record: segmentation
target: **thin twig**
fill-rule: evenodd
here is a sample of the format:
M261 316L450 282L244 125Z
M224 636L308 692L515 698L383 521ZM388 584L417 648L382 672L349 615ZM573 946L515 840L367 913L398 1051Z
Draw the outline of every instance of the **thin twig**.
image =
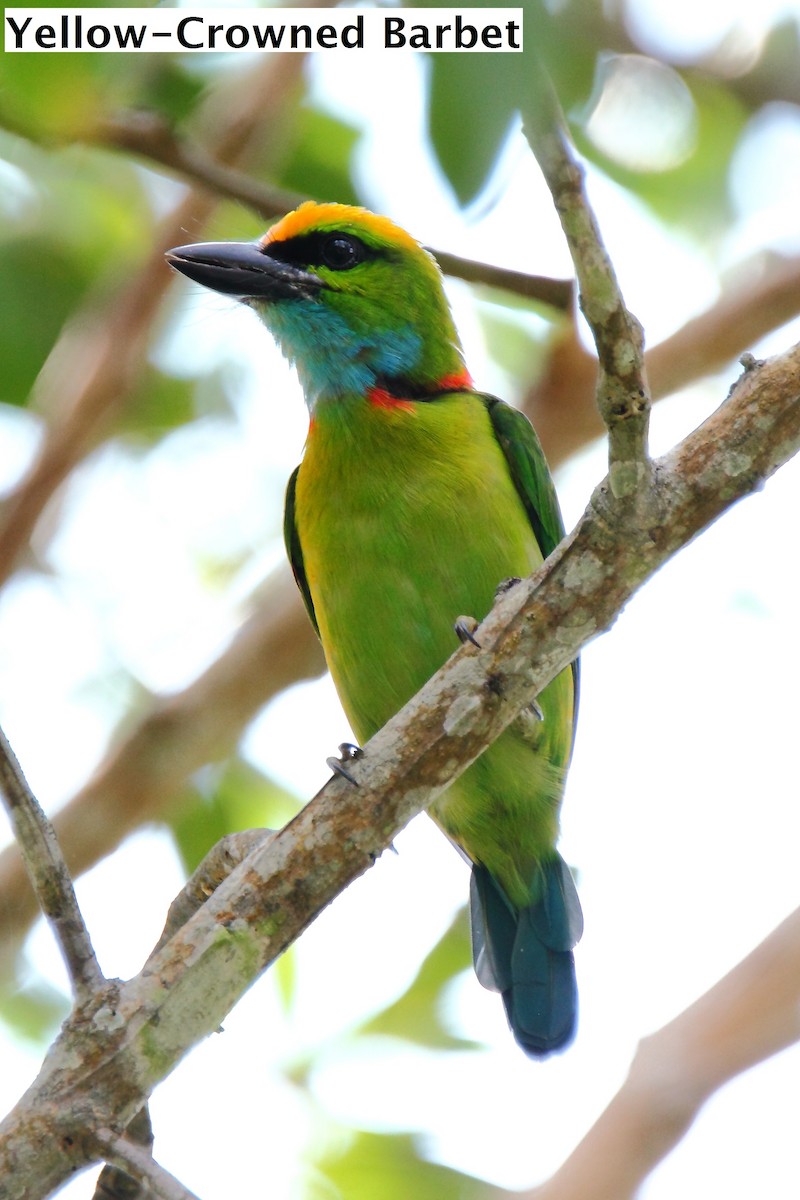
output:
M270 185L261 184L247 174L221 162L198 145L178 135L164 118L152 111L123 111L111 117L101 117L91 131L91 138L98 143L146 158L182 175L212 192L217 196L241 202L270 221L296 207L309 197Z
M92 131L92 138L98 142L144 157L182 175L222 196L241 202L270 222L310 197L256 181L245 173L222 165L202 148L177 135L169 124L157 114L137 111L120 113L100 120ZM569 309L573 296L573 281L531 274L469 259L429 247L444 272L453 277L499 289L563 310Z
M146 1185L145 1195L163 1200L198 1200L198 1197L155 1161L146 1149L124 1137L119 1136L109 1129L99 1129L94 1139L104 1158L134 1180L140 1181Z
M70 979L76 1004L81 1006L97 995L105 982L76 898L72 881L50 822L32 792L4 732L0 728L0 787L31 882L42 910L51 927L62 954Z
M274 836L272 831L262 829L237 832L224 836L205 856L170 906L163 932L147 959L149 964L168 941L177 933L252 850ZM107 1163L98 1177L93 1200L134 1200L152 1194L150 1167L158 1167L152 1160L153 1135L148 1105L144 1104L127 1126L124 1139L115 1139L112 1153L106 1153ZM133 1142L144 1159L136 1159L137 1163L146 1162L149 1173L142 1172L130 1156ZM98 1139L104 1152L107 1147L100 1134ZM117 1152L122 1148L126 1150L126 1157Z
M561 109L546 73L541 69L532 73L535 78L534 98L523 114L523 128L552 194L572 256L580 289L580 305L594 336L599 362L598 405L609 433L609 474L612 491L619 498L643 494L649 477L647 441L650 404L643 359L643 334L637 319L626 309L616 276L585 193L583 169L574 156Z
M103 1168L98 1176L92 1200L137 1200L150 1194L147 1182L141 1176L130 1174L125 1165L109 1162ZM128 1144L133 1143L151 1158L154 1139L148 1105L144 1105L134 1117L125 1130L125 1139Z
M170 905L164 929L146 962L150 963L167 943L201 907L237 866L257 847L274 837L274 831L261 829L229 833L212 847ZM127 1126L124 1139L116 1138L113 1144L114 1153L104 1154L108 1161L98 1177L93 1200L133 1200L153 1194L151 1172L157 1166L152 1159L153 1135L148 1105L144 1104ZM135 1163L131 1155L134 1142L140 1156ZM104 1152L108 1146L100 1134L98 1140ZM148 1166L148 1172L133 1167L143 1162Z
M449 252L428 247L429 251L436 259L443 273L467 282L506 291L533 301L545 304L556 310L565 311L572 305L574 294L574 284L572 280L554 278L515 270L462 257Z
M148 820L161 819L179 802L189 777L206 762L233 754L243 727L271 697L298 680L317 677L325 670L324 658L287 564L266 581L263 594L255 596L254 609L223 654L180 693L159 697L137 725L112 741L112 748L92 778L54 815L53 825L74 878L113 850L130 832ZM15 845L0 850L0 891L5 919L0 924L0 973L7 969L37 909Z

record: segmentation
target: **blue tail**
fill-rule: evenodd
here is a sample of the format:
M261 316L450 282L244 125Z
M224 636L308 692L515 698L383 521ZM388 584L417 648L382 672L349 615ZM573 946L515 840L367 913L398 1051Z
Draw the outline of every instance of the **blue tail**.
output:
M502 993L510 1027L519 1046L532 1057L544 1057L565 1047L574 1037L577 1019L577 990L572 950L583 932L583 919L577 893L570 871L558 853L540 866L537 880L539 896L529 907L517 912L484 866L474 865L471 886L471 909L473 952L476 973L482 985Z

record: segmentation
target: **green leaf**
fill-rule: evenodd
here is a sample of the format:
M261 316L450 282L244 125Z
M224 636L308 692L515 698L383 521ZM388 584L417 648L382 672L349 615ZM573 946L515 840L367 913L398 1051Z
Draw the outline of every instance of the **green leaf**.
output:
M8 128L25 132L37 139L67 139L92 129L99 114L131 105L137 93L139 77L148 73L146 54L56 53L3 54L0 96L0 122Z
M176 125L190 116L205 92L208 83L202 75L187 71L181 62L169 55L154 54L146 56L149 73L139 81L139 93L131 103L136 107L156 110Z
M479 302L478 313L492 358L513 380L520 381L531 380L538 375L545 361L549 335L543 331L538 337L514 312L515 306L519 311L530 310L530 305L502 305Z
M489 54L432 54L428 106L429 131L435 153L461 205L469 204L486 185L511 126L518 100L517 71L514 54L502 54L502 61Z
M68 999L60 992L46 983L38 983L23 986L13 991L0 991L0 1018L15 1034L39 1046L47 1045L52 1039L59 1025L67 1015L70 1007Z
M197 385L195 380L180 379L163 373L149 364L142 373L133 392L129 396L118 427L121 431L135 434L149 443L155 441L166 433L187 423L196 415L195 398Z
M285 1012L290 1011L296 994L297 976L297 964L294 946L290 946L275 962L271 969L272 978L276 988L279 999Z
M214 844L231 831L255 828L280 828L295 814L299 803L289 793L242 759L235 758L224 764L206 768L195 777L195 785L187 794L180 810L169 824L187 872L192 872Z
M441 1049L477 1049L479 1044L456 1036L449 1031L440 1014L442 993L457 976L469 968L472 961L470 939L466 910L462 908L446 932L425 958L414 980L405 992L387 1008L373 1017L359 1029L359 1035L377 1035L398 1037L430 1048Z
M32 386L67 317L85 293L88 281L80 263L55 240L37 236L22 238L3 245L0 254L0 361L3 365L0 381L0 401L22 407L27 403Z
M551 73L566 109L590 93L594 68L594 48L580 36L567 33L538 0L527 0L522 4L526 52L521 53L431 54L428 101L429 129L434 151L461 204L468 204L486 186L527 91L527 82L543 61ZM465 5L465 9L480 6L477 2ZM434 0L424 5L438 7Z
M443 1200L485 1200L487 1193L486 1183L447 1167L427 1161L418 1153L418 1140L411 1134L385 1135L360 1131L355 1133L345 1151L337 1154L333 1151L315 1164L345 1200Z

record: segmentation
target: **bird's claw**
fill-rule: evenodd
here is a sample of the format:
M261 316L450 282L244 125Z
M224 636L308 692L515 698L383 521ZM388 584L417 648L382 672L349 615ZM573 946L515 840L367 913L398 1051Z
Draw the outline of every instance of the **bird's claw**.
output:
M338 746L340 757L331 756L326 759L326 765L336 774L340 775L355 786L359 786L358 782L346 768L345 763L353 761L363 757L364 752L359 746L345 741Z
M528 704L528 709L537 721L544 721L544 714L537 700L535 699Z
M376 852L370 852L370 857L373 863L376 863L381 856L382 851L378 851ZM389 851L395 855L399 856L399 852L392 841L386 848Z
M474 635L475 631L478 627L479 623L474 617L461 615L457 618L454 626L454 630L459 640L463 645L467 642L472 643L475 647L480 648L480 644Z

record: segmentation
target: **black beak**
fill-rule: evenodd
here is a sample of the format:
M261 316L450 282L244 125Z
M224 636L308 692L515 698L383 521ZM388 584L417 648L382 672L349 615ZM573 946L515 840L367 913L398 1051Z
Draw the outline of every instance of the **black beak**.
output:
M295 266L272 258L255 243L202 243L178 247L166 252L167 263L192 280L223 294L245 299L285 300L315 297L324 285L318 277Z

